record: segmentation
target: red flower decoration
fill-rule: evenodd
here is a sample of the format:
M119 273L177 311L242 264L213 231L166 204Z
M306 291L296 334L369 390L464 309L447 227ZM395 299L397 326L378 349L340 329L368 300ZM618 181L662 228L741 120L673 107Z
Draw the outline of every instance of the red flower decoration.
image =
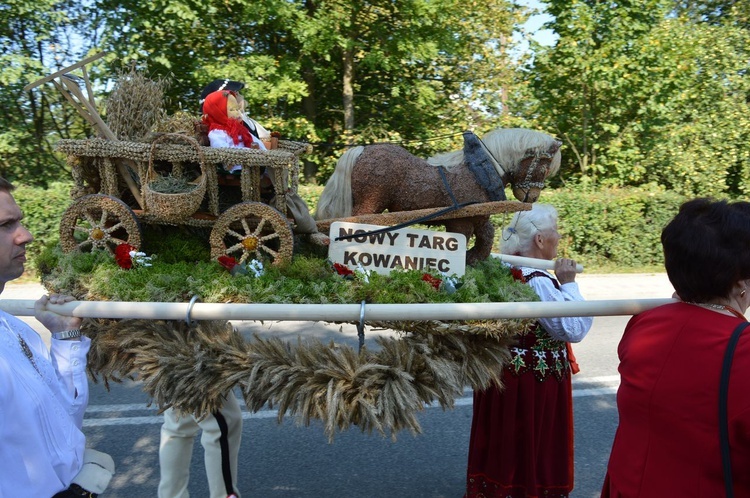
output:
M130 252L137 250L135 247L128 244L119 244L116 248L114 253L116 262L121 268L126 269L131 269L133 264Z
M343 265L339 263L334 263L333 266L334 270L340 275L345 277L354 275L354 272L349 268L345 265Z
M433 286L436 290L439 290L442 280L429 274L425 273L422 277L422 280L428 283Z
M511 274L515 280L525 283L526 279L524 278L523 273L521 269L516 267L512 267L510 271L511 271Z
M238 264L235 258L227 255L223 255L218 258L218 263L229 271L231 272L234 267Z

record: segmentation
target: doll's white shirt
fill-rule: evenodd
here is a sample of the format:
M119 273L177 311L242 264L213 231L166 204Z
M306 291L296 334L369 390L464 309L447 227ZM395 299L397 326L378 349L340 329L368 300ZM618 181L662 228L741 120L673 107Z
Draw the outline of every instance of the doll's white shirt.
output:
M554 276L543 270L525 267L520 267L524 277L535 272L542 272L551 278L540 276L529 279L528 283L534 290L543 302L585 301L576 282L561 284L559 291L551 280ZM550 336L556 339L574 343L580 342L588 333L593 323L593 317L554 317L550 318L538 318L539 321Z
M24 322L0 310L0 463L0 498L20 496L37 497L49 497L67 488L83 465L85 437L81 429L89 395L88 380L86 376L86 356L90 346L90 339L82 336L81 341L52 340L49 351L39 335ZM34 365L24 353L20 345L19 336L25 341L32 353Z
M214 129L208 133L209 142L211 147L236 148L244 148L246 147L241 137L240 136L239 143L235 144L234 141L228 133L224 130ZM226 166L225 164L225 169L230 172L241 171L241 165ZM253 142L258 145L260 150L267 150L261 139Z

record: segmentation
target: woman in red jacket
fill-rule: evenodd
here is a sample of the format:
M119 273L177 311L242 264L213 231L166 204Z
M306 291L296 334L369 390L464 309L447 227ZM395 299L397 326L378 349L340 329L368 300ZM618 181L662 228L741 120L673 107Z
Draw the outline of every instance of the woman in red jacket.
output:
M666 271L680 301L653 309L633 317L627 326L619 346L621 384L617 396L619 421L601 497L644 498L654 497L713 498L725 496L719 441L718 397L721 366L729 338L735 328L745 321L744 314L750 304L750 203L696 199L683 204L678 214L662 231ZM734 355L728 394L729 433L735 497L750 497L750 329L740 339Z

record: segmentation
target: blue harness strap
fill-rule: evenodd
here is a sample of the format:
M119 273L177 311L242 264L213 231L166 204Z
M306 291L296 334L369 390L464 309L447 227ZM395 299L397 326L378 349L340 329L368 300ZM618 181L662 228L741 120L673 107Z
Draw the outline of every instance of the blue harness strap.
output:
M473 132L467 131L463 133L464 143L464 160L467 166L474 176L479 185L487 192L492 201L502 201L506 200L504 185L501 177L494 166L486 150L482 145L478 137Z

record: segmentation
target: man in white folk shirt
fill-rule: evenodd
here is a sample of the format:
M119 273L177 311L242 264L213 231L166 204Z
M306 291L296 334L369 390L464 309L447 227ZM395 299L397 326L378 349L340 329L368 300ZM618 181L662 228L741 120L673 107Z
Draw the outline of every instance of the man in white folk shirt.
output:
M53 295L41 297L35 304L35 316L52 334L50 350L32 328L12 315L0 311L0 463L0 498L25 497L42 498L95 497L106 488L114 472L114 463L109 455L85 448L85 437L81 429L89 393L86 372L86 356L90 346L90 339L80 335L81 318L59 315L46 309L46 304L61 304L72 300L71 296ZM21 276L26 262L26 245L34 239L21 222L23 216L11 193L14 187L0 176L0 293L7 283Z

